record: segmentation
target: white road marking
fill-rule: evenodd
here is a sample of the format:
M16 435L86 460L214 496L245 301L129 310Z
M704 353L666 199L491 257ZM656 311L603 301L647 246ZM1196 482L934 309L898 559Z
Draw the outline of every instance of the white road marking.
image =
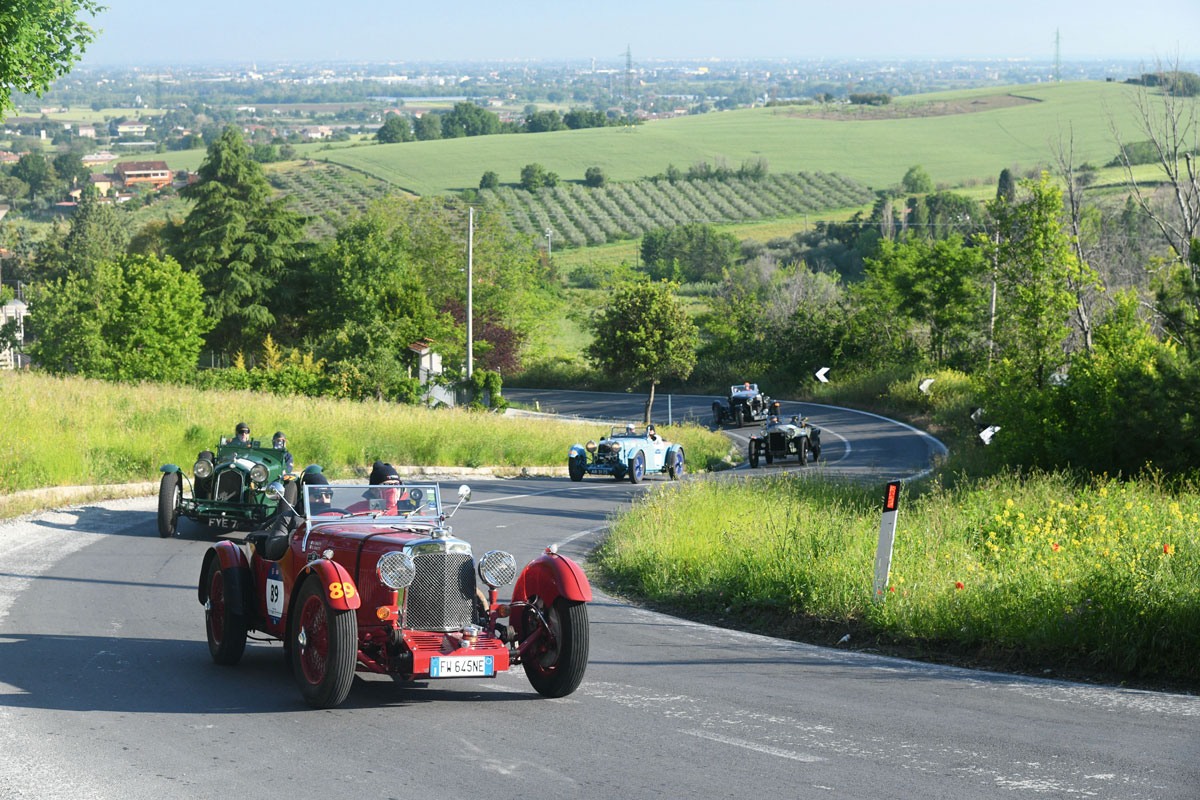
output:
M573 534L555 544L556 547L561 547L583 536L605 530L610 526L607 525L602 525Z
M770 755L802 762L818 762L827 760L825 758L769 746L749 741L698 730L682 730L678 732L693 736Z

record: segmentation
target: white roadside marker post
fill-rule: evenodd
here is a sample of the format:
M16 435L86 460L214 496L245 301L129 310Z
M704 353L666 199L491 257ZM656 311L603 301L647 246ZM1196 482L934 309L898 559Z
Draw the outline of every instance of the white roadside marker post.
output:
M918 387L920 392L927 395L930 393L929 391L932 384L934 383L935 379L931 378L926 378L920 382Z
M899 493L901 485L901 481L891 481L887 485L878 541L874 577L874 600L881 603L884 599L888 586L897 518Z
M985 445L989 445L995 434L1001 430L1000 426L992 425L980 432L979 436Z
M829 371L830 367L822 367L815 373L815 377L822 383L827 383L829 382L826 375Z

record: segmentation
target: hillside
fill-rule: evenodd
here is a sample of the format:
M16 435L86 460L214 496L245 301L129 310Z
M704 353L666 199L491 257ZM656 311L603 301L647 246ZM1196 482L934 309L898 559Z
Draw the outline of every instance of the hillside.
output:
M748 158L766 157L773 173L809 171L834 172L874 188L896 184L909 165L922 164L935 181L956 185L996 175L1002 167L1018 164L1025 168L1052 162L1052 142L1074 130L1076 160L1104 164L1116 154L1109 116L1114 114L1124 137L1140 139L1131 102L1133 87L1115 83L1081 82L927 94L897 100L893 105L914 115L862 120L856 109L842 114L818 107L784 106L715 113L652 122L629 128L606 128L355 147L319 152L318 157L361 170L418 194L450 192L475 187L485 169L497 171L502 182L516 183L522 165L537 161L567 180L580 180L588 166L599 166L611 180L629 180L662 172L669 162L684 168L700 160L724 160L735 167ZM993 98L1015 94L1017 102L999 102Z

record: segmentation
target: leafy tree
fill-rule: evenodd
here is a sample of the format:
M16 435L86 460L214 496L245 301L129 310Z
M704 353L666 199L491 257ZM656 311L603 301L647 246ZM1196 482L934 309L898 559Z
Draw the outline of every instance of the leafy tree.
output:
M0 8L0 121L13 108L11 92L30 93L40 96L56 78L66 74L98 33L76 17L83 13L94 15L104 8L92 0L7 0Z
M72 274L51 284L36 287L31 297L29 325L36 339L31 348L32 357L48 371L59 374L76 373L90 377L128 381L151 380L167 381L188 379L194 372L197 358L210 322L205 315L200 282L171 259L160 260L149 256L123 256L114 261L101 262L89 275Z
M95 199L85 198L77 208L66 231L60 235L56 232L50 234L37 256L34 267L38 280L49 281L65 277L69 273L88 274L100 263L117 259L126 252L129 236L124 216L109 203L99 203Z
M29 190L29 186L22 180L14 176L0 174L0 196L7 199L11 203L24 196Z
M59 180L52 163L48 161L39 153L30 152L21 155L18 161L12 168L11 175L24 182L28 186L31 197L35 197L46 194L53 194L59 186Z
M470 102L461 102L456 104L452 111L444 115L441 121L442 138L457 138L465 136L490 135L501 132L501 124L498 115Z
M479 189L489 189L494 190L499 188L499 183L498 174L494 171L488 170L482 174L479 184Z
M407 118L394 114L388 114L383 124L376 133L376 139L382 143L396 143L413 141L414 137L411 126Z
M68 151L55 156L53 163L56 174L63 180L73 185L87 182L91 174L89 169L83 164L81 155L77 152Z
M297 156L297 152L294 146L287 143L285 143L279 146L279 159L286 161L294 160Z
M1016 197L1016 182L1011 172L1008 168L1003 168L1000 174L998 181L996 199L1009 203L1013 202Z
M526 131L532 133L565 130L567 127L556 110L535 111L526 115L524 122Z
M424 141L442 139L441 115L431 112L427 112L415 119L413 124L415 137L418 141Z
M605 374L627 381L630 386L648 383L650 388L643 421L649 424L656 386L665 379L686 379L695 367L698 338L696 327L675 295L675 284L641 282L626 284L617 288L612 298L593 320L594 341L586 350L587 355Z
M703 223L688 223L672 228L651 230L644 234L641 247L641 258L652 277L670 268L673 262L677 261L681 278L685 281L719 281L723 271L733 265L739 249L739 241L731 234L718 232L714 225Z
M606 177L601 169L596 166L586 168L584 183L588 186L594 188L602 187L606 182Z
M207 344L214 349L245 349L245 342L258 342L276 319L271 307L279 304L272 294L297 254L305 219L290 209L290 197L271 200L273 192L236 127L228 126L212 144L198 172L199 180L181 190L182 196L195 202L184 222L173 230L172 254L189 270L198 276L205 290L206 306L215 326Z
M919 165L914 165L907 170L902 180L902 185L905 192L917 194L921 194L933 192L935 187L932 179L926 171Z
M541 164L536 162L525 165L521 170L520 177L520 186L527 191L533 192L547 184L547 171Z

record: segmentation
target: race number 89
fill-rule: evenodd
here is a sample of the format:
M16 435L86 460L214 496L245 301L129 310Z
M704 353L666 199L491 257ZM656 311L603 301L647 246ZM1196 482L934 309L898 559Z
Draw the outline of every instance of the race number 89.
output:
M352 598L355 594L355 589L352 583L348 583L334 582L328 585L330 599Z

